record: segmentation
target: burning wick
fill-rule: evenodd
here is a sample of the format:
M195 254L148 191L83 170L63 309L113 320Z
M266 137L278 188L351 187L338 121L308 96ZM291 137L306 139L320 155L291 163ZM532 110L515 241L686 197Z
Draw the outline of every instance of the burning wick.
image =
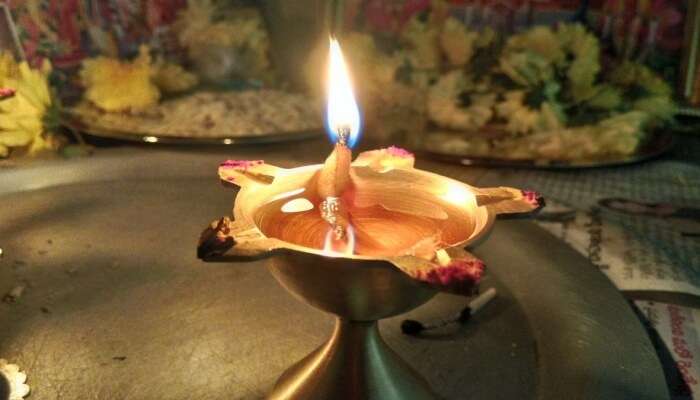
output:
M319 182L319 193L326 198L320 205L320 210L321 216L331 227L335 240L340 240L344 238L347 220L343 214L343 206L341 198L339 197L348 185L349 181L349 168L352 155L350 150L347 146L347 142L350 132L350 128L346 126L342 126L337 129L338 140L334 151L324 165Z
M357 139L360 128L360 120L359 109L354 97L349 73L339 43L331 37L329 53L327 118L329 135L335 143L334 149L325 161L323 167L319 170L316 181L317 192L322 201L319 206L320 217L329 225L333 236L336 241L346 238L348 229L350 225L348 210L343 200L343 195L352 185L350 173L351 169L352 155L351 148Z
M338 141L337 144L348 147L347 146L348 139L349 137L351 132L351 128L349 126L345 125L346 126L341 126L337 128Z
M407 335L415 336L424 331L440 328L456 322L463 324L469 321L473 315L494 299L497 293L495 288L490 288L475 298L464 308L460 312L457 316L446 320L440 320L425 324L418 321L409 319L403 321L401 325L401 332Z

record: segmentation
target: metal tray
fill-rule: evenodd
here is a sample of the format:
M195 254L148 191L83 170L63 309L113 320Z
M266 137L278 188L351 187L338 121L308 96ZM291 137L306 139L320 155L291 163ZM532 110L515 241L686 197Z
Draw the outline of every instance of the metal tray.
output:
M321 129L296 132L276 133L262 134L264 135L208 137L188 137L155 135L138 132L128 132L111 130L92 126L81 121L76 117L72 117L66 124L69 128L86 135L102 139L107 139L135 143L175 145L222 145L226 146L239 145L291 142L320 137L324 136Z
M418 153L436 160L464 165L469 165L493 167L535 168L539 169L564 170L599 168L621 166L639 163L657 158L670 151L673 147L675 142L673 134L669 131L657 131L643 144L635 154L629 156L613 157L594 159L585 159L573 161L564 161L540 159L508 159L504 158L471 156L467 154L452 154L426 148L422 143L419 137L411 138L412 142Z
M267 393L280 373L327 338L333 319L296 301L269 276L263 263L216 265L202 263L195 258L196 239L206 223L231 211L233 192L219 185L215 171L224 154L182 152L154 149L104 149L92 158L45 162L0 172L0 243L5 255L0 261L0 295L17 285L26 285L25 294L12 304L0 303L0 356L20 366L28 375L34 399L259 399ZM387 342L428 379L437 392L447 399L668 399L664 376L649 338L621 294L588 261L529 221L500 221L489 240L475 251L490 265L484 287L497 286L500 296L465 326L449 328L422 338L404 337L398 328L403 317L427 320L450 316L465 306L465 298L443 294L407 315L386 321L381 327ZM233 158L266 159L287 166L309 162L308 151L280 146L270 149L227 154ZM423 169L439 168L439 164L423 162Z

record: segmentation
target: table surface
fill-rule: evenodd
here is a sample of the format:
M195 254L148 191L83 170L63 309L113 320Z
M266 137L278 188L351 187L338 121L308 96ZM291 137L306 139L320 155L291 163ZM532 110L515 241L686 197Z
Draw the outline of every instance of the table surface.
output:
M77 390L86 399L119 394L119 398L261 398L285 367L315 347L330 332L330 318L294 301L274 283L261 265L205 265L194 260L194 240L205 223L229 212L233 193L217 184L216 167L223 158L259 159L284 167L320 162L328 145L322 140L257 147L176 149L168 148L98 150L99 163L82 160L37 162L0 171L0 199L5 205L0 233L5 255L0 261L0 294L20 283L28 288L16 304L0 304L0 357L10 358L28 371L38 398L73 398ZM566 260L564 268L587 270L579 285L593 291L610 283L567 246L549 244L554 239L528 222L506 222L477 253L495 266L484 284L499 287L502 298L472 325L423 340L398 335L399 318L390 319L381 328L387 340L447 398L557 398L579 384L589 387L589 393L572 391L573 398L600 398L601 392L616 398L664 398L663 379L647 339L634 336L639 327L621 298L566 299L570 273L537 276L538 268ZM686 148L666 159L643 165L583 172L491 170L419 160L417 166L479 186L506 185L532 188L574 205L583 205L571 181L622 180L619 176L651 177L668 169L683 174L685 182L698 182L700 168ZM461 297L442 295L408 315L426 320L455 312L465 303ZM699 200L697 185L672 197L682 203ZM611 197L626 189L612 184L605 188L595 187L596 195ZM602 371L588 370L606 358L606 353L617 360ZM543 291L537 277L555 282L557 288ZM653 190L647 200L669 200ZM127 155L142 162L122 163ZM78 167L61 169L61 163L73 163ZM570 305L562 312L556 301ZM638 354L627 354L626 349L636 348Z

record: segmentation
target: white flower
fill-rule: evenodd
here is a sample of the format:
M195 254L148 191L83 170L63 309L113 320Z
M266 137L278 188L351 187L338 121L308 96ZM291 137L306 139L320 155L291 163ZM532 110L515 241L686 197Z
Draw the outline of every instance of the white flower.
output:
M19 367L14 364L10 364L4 359L0 359L0 379L5 378L9 386L9 400L22 400L30 393L30 388L26 383L27 377L25 373L19 371Z

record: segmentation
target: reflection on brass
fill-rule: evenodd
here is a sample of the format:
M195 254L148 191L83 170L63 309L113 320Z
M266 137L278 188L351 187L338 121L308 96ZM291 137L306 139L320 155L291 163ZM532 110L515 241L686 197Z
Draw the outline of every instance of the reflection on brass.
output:
M269 398L277 400L294 399L435 399L436 397L425 380L421 377L390 348L385 343L379 333L377 320L400 314L415 308L434 296L437 291L420 284L398 270L388 261L325 257L294 251L286 251L271 259L269 270L282 286L301 301L332 314L336 317L336 324L330 339L316 350L287 370L278 380Z
M345 231L343 226L338 223L338 218L337 216L340 211L340 198L336 197L328 197L320 203L321 216L330 226L333 231L334 236L335 240L339 240L343 239L345 235Z

